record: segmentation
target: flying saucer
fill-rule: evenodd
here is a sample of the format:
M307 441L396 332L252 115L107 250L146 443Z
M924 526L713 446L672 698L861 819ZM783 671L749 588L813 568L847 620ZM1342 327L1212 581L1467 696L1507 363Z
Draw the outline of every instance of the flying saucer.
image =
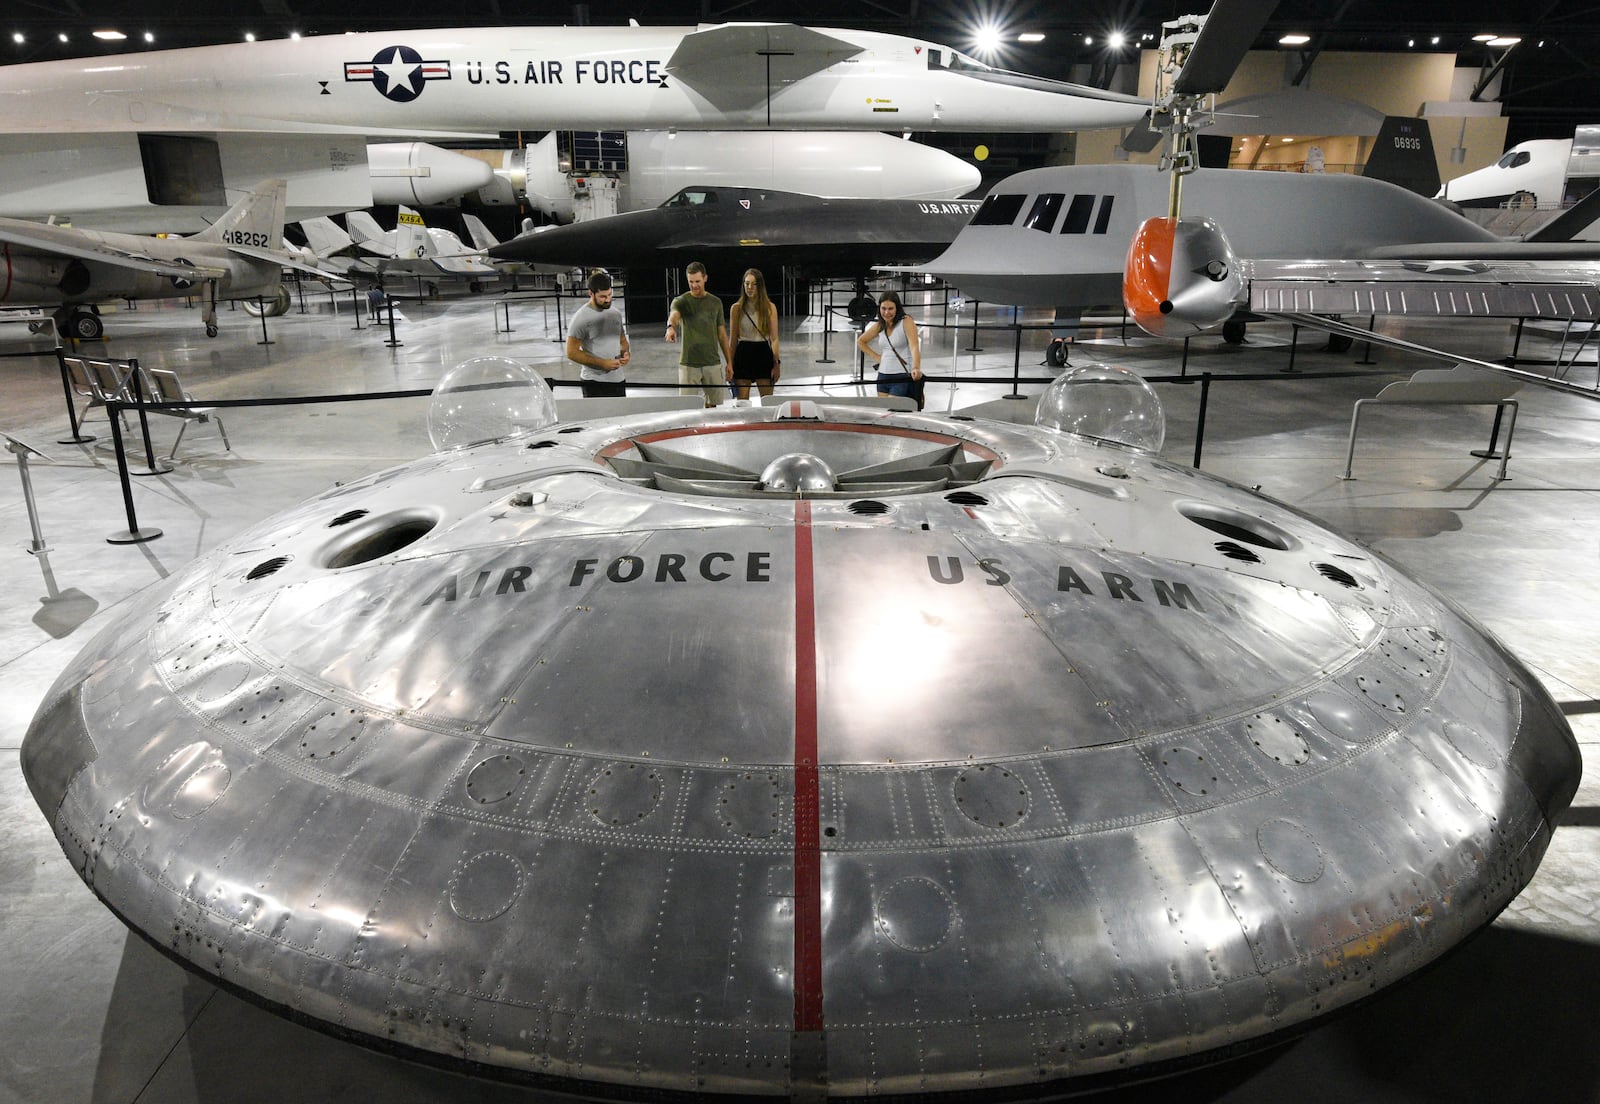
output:
M31 790L83 880L136 932L195 970L289 1015L361 1041L494 1075L604 1096L1067 1092L1213 1059L1296 1031L1423 968L1496 916L1529 880L1578 781L1578 750L1557 708L1529 672L1454 607L1366 548L1277 503L1117 441L1159 441L1135 387L1101 426L1056 393L1038 427L794 402L769 407L551 424L532 403L512 434L496 437L458 400L436 454L325 493L195 561L141 597L62 673L30 729L21 756ZM464 398L502 385L488 372Z

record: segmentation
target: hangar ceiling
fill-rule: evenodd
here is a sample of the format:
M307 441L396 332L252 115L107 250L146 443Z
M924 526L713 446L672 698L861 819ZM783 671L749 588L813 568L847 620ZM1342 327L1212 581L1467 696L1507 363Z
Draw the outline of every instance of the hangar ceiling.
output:
M286 0L215 0L199 7L157 0L14 0L0 22L0 59L17 62L240 41L247 33L262 38L449 25L622 24L631 18L654 26L702 22L796 20L797 5L774 0L629 0L623 5L465 0L444 14L433 0L355 0L337 5L312 5ZM1595 93L1600 8L1571 0L1536 0L1524 9L1486 0L1424 1L1401 4L1388 0L1283 0L1256 46L1261 49L1291 49L1313 65L1320 51L1453 51L1464 68L1501 67L1510 140L1569 136L1578 123L1600 122L1600 94ZM1028 72L1105 85L1134 57L1134 50L1107 47L1109 33L1120 29L1132 44L1159 35L1160 22L1203 5L1147 0L814 0L803 7L807 24L918 35L973 52L980 25L989 23L1004 31L1006 44L987 61ZM1522 39L1510 49L1476 44L1471 36L1490 32ZM120 29L128 38L105 44L91 37L93 30ZM1281 47L1278 38L1294 31L1310 37L1304 46ZM1021 30L1044 35L1035 45L1014 41Z

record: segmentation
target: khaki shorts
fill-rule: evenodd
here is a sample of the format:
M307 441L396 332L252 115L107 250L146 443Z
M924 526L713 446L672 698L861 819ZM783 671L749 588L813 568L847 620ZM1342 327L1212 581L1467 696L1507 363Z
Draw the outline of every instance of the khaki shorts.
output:
M728 395L724 368L720 362L713 365L696 367L679 365L680 393L685 395L702 394L707 407L717 407Z

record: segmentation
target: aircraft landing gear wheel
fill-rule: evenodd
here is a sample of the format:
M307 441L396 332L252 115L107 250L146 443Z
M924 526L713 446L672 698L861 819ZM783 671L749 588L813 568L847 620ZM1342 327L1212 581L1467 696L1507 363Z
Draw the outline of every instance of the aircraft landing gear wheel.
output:
M1245 342L1247 329L1246 323L1242 321L1230 320L1223 323L1222 331L1223 340L1229 345L1241 345Z
M218 334L219 330L218 325L214 322L205 324L205 330L207 338L215 338Z
M1054 339L1048 345L1046 351L1046 363L1052 367L1063 367L1069 364L1069 345L1064 339Z
M97 314L87 310L75 310L68 319L67 333L71 337L78 340L97 340L103 335L103 323Z
M1517 210L1531 210L1537 206L1537 198L1533 193L1526 191L1519 191L1512 196L1508 203L1509 208Z
M1326 350L1332 353L1343 353L1349 351L1353 343L1353 339L1350 335L1329 333L1327 341Z

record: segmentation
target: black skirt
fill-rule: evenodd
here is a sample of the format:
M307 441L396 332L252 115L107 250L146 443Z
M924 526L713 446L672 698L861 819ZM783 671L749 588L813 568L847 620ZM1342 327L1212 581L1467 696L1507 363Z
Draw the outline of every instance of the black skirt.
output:
M771 379L774 365L774 358L770 344L765 341L741 341L735 344L733 367L734 380L758 381Z

